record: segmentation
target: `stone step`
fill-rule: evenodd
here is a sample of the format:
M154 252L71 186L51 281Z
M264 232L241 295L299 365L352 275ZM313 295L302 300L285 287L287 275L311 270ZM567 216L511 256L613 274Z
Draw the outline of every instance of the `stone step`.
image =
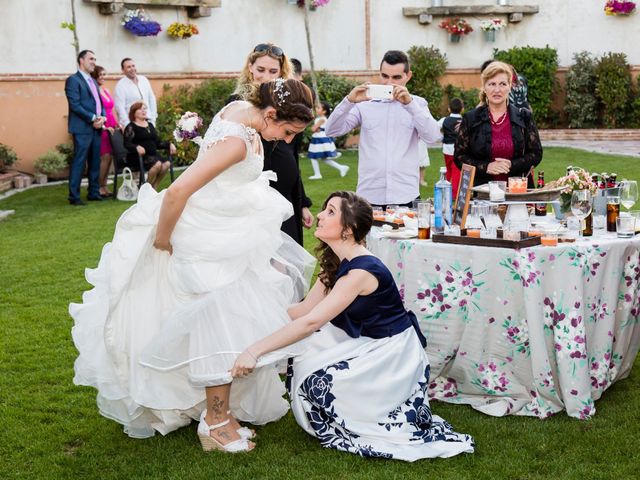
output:
M539 131L541 140L564 140L609 141L623 140L628 141L640 141L640 129L541 129Z

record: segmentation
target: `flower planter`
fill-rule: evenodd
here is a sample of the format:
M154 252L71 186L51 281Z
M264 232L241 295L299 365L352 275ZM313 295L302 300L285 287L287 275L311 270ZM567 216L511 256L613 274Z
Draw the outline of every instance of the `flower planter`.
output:
M15 176L13 180L14 188L18 189L22 189L31 186L33 180L31 176L24 175Z
M449 41L452 43L460 43L462 36L463 35L454 34L450 34L449 37Z
M491 43L495 42L496 38L496 31L483 31L486 42L490 42Z
M497 0L497 4L501 6L508 6L510 4L510 0Z
M47 175L42 173L35 173L34 175L35 179L35 183L40 184L46 184L48 180Z

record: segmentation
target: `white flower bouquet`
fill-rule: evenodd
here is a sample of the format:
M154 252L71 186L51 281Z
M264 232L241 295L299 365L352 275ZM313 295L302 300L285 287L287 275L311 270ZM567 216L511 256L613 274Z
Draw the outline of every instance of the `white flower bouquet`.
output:
M203 124L203 120L197 113L191 112L185 112L182 116L176 123L176 127L173 132L173 136L177 142L181 142L185 140L192 140L198 145L202 139L200 135L199 131Z

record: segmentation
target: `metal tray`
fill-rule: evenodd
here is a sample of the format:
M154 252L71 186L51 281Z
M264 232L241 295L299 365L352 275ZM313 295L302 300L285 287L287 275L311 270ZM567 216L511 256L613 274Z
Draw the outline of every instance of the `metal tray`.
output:
M541 189L530 189L525 193L505 193L505 201L520 201L524 202L528 201L535 202L551 202L557 200L565 187L555 187L557 188ZM477 198L483 200L489 200L489 189L488 184L474 186L472 190L477 193Z
M434 243L444 243L464 245L470 245L492 247L516 249L531 247L541 244L541 236L530 236L525 232L520 232L520 240L506 240L502 238L503 231L498 230L497 234L498 238L494 239L471 237L466 236L466 229L463 229L460 236L456 236L440 234L432 234L431 238Z

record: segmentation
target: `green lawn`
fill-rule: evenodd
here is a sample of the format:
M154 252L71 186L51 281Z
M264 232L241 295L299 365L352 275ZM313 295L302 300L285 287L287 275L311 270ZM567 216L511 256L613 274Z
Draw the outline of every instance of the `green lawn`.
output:
M0 479L207 479L212 478L371 479L628 479L640 477L640 360L629 378L612 386L596 404L597 414L590 421L578 421L561 413L547 420L518 417L492 418L466 407L433 402L433 411L450 421L458 431L474 435L477 453L448 459L424 460L412 464L396 461L363 459L352 455L323 449L298 427L290 414L278 423L259 428L258 449L247 455L203 454L195 437L195 423L167 436L135 441L122 434L121 426L98 415L93 388L73 386L73 361L77 355L70 336L72 322L66 311L69 302L78 302L85 287L83 268L96 266L103 244L111 239L116 219L129 204L107 201L80 208L67 205L65 185L30 190L0 201L0 209L16 209L15 215L0 223L0 444ZM567 163L599 171L617 172L619 177L640 179L640 159L588 153L570 149L548 148L542 166L548 181L563 174ZM314 201L314 213L331 190L356 188L356 153L347 151L340 160L352 166L348 176L340 179L336 170L322 165L324 180L305 182L307 193ZM429 187L422 192L429 197L443 158L438 150L430 150L432 166L428 170ZM309 161L301 158L304 180L312 174ZM315 245L309 231L304 238L308 249Z

